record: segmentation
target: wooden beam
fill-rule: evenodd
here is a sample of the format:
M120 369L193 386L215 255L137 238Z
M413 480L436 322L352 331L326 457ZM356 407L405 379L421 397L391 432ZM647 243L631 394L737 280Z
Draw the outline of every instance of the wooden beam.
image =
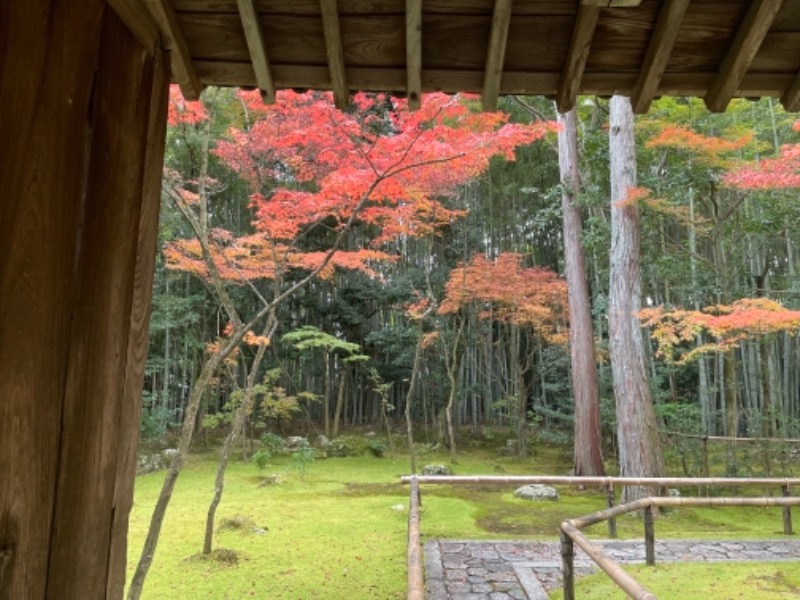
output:
M320 0L320 5L328 65L331 83L334 94L334 100L337 108L342 109L349 104L349 91L346 76L337 2L337 0Z
M716 79L703 100L710 111L719 112L724 111L737 90L781 6L783 0L755 0L751 5L721 65Z
M684 15L690 0L667 0L659 14L659 18L649 44L631 100L634 112L638 114L647 112L658 87L672 51Z
M416 110L420 108L421 102L422 56L422 0L406 0L406 48L407 96L409 109Z
M634 7L640 5L641 0L582 0L582 5L601 7Z
M800 71L798 73L791 84L781 96L781 102L787 112L797 112L800 108Z
M405 68L350 67L346 69L347 79L354 89L402 93L406 90L407 81ZM422 69L422 91L451 93L464 92L481 93L484 75L479 71ZM203 84L214 85L254 87L256 83L250 63L195 60L195 64ZM502 79L501 94L523 94L555 97L561 77L560 73L506 71ZM275 64L272 69L277 89L331 89L328 68L319 66L281 65ZM679 73L665 72L655 95L703 97L717 75L709 72ZM779 97L792 85L795 75L775 73L746 74L736 95L744 97ZM585 73L582 83L582 94L607 95L611 93L631 94L637 80L637 73L619 72Z
M160 32L157 25L147 10L141 10L144 8L142 0L108 0L108 3L111 7L144 47L150 56L154 56L157 48L160 42Z
M557 109L562 114L567 112L574 107L581 84L586 63L600 12L600 7L582 4L578 10L570 44L569 50L556 96Z
M495 0L489 46L486 59L482 96L483 110L489 112L496 110L503 73L503 69L513 0Z
M254 72L262 97L266 103L271 104L275 102L276 92L264 41L263 31L255 8L253 0L237 0L239 12Z
M189 100L198 100L202 89L202 85L191 60L191 56L185 39L178 23L174 9L168 0L145 0L147 6L159 27L164 38L165 47L169 52L172 76L179 85L185 98Z

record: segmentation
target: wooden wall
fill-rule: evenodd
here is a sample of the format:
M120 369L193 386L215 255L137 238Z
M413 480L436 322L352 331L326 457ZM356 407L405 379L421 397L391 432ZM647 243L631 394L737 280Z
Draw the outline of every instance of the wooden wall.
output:
M124 580L127 522L131 503L159 203L168 82L163 54L149 55L102 0L3 0L0 4L0 246L0 600L121 598Z

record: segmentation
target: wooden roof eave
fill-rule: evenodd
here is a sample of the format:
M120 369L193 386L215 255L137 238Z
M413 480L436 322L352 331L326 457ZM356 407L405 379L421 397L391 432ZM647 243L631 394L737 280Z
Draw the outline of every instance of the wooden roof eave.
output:
M170 64L173 77L181 88L184 97L188 100L198 100L203 87L192 62L191 56L183 33L179 26L175 12L169 0L144 0L149 11L160 30L164 41L164 47L169 51Z
M237 0L237 3L245 37L251 59L255 78L264 102L271 104L275 102L276 90L266 50L263 31L254 4L254 0Z
M405 24L406 42L406 69L407 79L406 90L408 105L411 110L418 110L421 104L422 84L422 0L406 0L406 20Z
M673 49L679 29L690 0L667 0L662 8L644 60L640 70L640 74L631 96L631 102L633 110L636 114L646 113L655 95Z
M345 67L337 0L320 0L320 5L327 58L331 83L334 94L334 101L338 109L344 109L349 103L349 91Z
M751 4L743 21L738 30L733 42L721 64L718 76L704 98L706 106L713 112L720 112L724 111L739 87L782 4L783 0L755 0Z

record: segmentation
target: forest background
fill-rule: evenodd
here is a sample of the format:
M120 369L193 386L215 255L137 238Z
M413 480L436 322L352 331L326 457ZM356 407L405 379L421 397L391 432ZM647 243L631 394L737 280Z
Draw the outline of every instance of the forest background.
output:
M479 117L479 104L469 97L431 99L413 119L398 102L380 95L361 95L341 120L323 107L333 105L325 95L282 94L276 109L259 108L258 97L229 90L210 90L200 104L184 103L176 91L171 98L165 184L142 426L144 440L162 441L182 425L193 391L200 396L196 414L187 415L196 433L240 428L251 439L267 433L337 435L341 429L366 426L391 433L411 421L420 440L449 446L455 456L457 431L508 428L518 436L517 452L526 452L526 432L535 429L540 438L567 443L574 428L562 222L562 195L570 190L583 218L581 244L585 258L596 360L604 453L612 459L618 445L608 347L612 203L609 158L609 101L583 97L576 114L580 180L572 191L561 184L553 103L541 98L504 98L499 117ZM770 100L733 102L725 114L709 114L698 100L663 98L635 122L636 188L621 202L636 208L641 244L641 285L647 378L659 429L707 435L796 437L800 435L800 387L796 330L800 295L797 272L800 208L795 198L794 118ZM348 170L347 151L377 157L382 143L393 142L418 166L433 172L426 194L408 191L426 177L415 171L396 189L387 173L393 162L376 168L368 181ZM423 136L439 126L463 131L444 150ZM346 208L332 200L319 210L320 192L350 188ZM491 148L475 135L505 131ZM254 135L260 123L272 123L268 142ZM258 315L251 330L244 315ZM505 119L524 129L506 128Z

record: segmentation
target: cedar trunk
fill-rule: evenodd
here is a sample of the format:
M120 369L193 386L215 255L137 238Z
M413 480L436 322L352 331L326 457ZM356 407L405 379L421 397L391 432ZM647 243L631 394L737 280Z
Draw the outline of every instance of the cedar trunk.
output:
M585 258L581 241L582 219L580 209L576 203L580 182L578 164L577 115L575 109L557 116L560 126L558 134L560 176L562 187L562 205L565 272L568 288L570 331L571 373L575 420L574 439L574 475L592 476L604 474L601 440L599 397L589 291L586 275Z
M620 475L628 477L657 477L663 475L663 459L645 367L643 338L637 314L641 308L640 287L640 231L639 212L635 201L630 201L630 192L636 185L636 163L634 139L633 115L629 99L615 95L610 102L610 122L609 135L611 182L611 226L612 230L609 309L609 347L617 414ZM651 491L629 487L626 491L625 500L629 501Z

